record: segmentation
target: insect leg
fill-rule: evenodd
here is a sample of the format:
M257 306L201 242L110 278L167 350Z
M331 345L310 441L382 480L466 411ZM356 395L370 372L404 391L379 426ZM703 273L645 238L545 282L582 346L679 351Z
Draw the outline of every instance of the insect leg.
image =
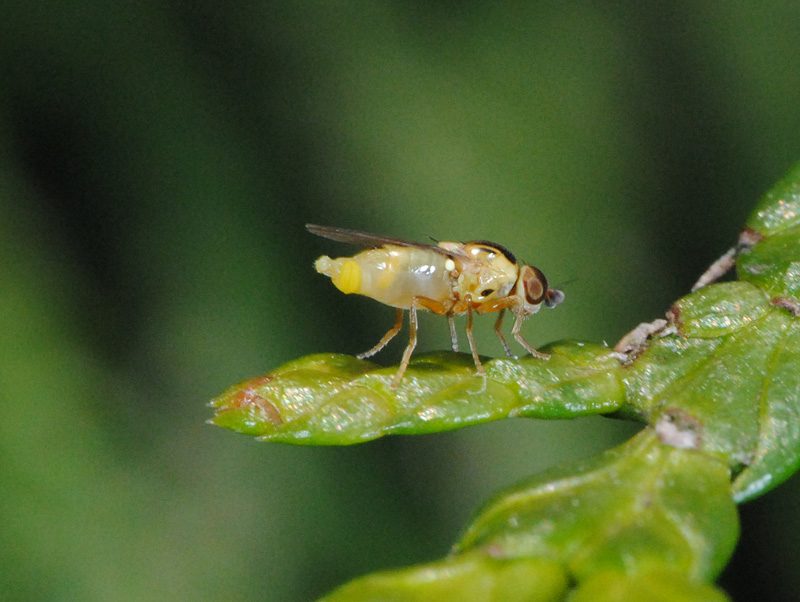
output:
M504 310L500 310L497 320L495 324L494 329L505 351L506 355L510 358L516 359L516 357L511 350L505 339L504 335L502 333L501 328L504 315Z
M409 342L403 354L400 366L391 383L391 388L396 388L399 384L408 366L412 354L417 342L417 304L415 298L410 309L410 329Z
M458 352L459 350L457 334L455 326L454 317L453 315L448 315L448 321L450 330L452 346L454 352Z
M403 354L401 363L391 385L392 388L396 388L399 384L408 365L417 342L417 324L418 326L417 313L417 309L427 309L439 315L445 315L446 311L444 305L439 301L423 296L415 296L412 300L410 311L410 329L409 342ZM402 310L398 310L398 321L394 327L399 331L402 320ZM395 332L390 335L394 336Z
M466 332L470 348L477 371L480 376L485 376L485 371L476 350L473 334L473 314L471 297L467 296L467 317Z
M515 322L512 328L512 334L521 346L522 346L535 357L542 359L549 359L549 355L538 351L529 344L523 337L520 331L524 316L521 314L517 314Z
M395 324L382 338L375 346L367 351L357 355L357 359L364 359L373 355L380 351L384 347L398 334L402 327L403 316L404 310L397 307L396 312Z

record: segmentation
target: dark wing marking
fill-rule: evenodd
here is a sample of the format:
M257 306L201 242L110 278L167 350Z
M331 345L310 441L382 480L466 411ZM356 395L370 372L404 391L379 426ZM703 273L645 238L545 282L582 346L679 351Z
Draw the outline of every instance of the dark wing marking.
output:
M355 230L310 224L306 224L307 230L312 233L321 237L339 242L348 243L368 248L378 248L388 245L425 249L448 256L456 256L461 257L460 253L444 249L438 246L425 244L396 238L377 235Z

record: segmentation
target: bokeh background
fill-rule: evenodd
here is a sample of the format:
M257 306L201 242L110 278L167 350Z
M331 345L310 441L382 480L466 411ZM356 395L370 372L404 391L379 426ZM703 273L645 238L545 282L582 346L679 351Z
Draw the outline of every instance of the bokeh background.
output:
M431 560L444 554L476 507L494 492L555 463L596 453L630 436L631 426L602 418L550 424L522 419L428 437L397 437L343 449L264 445L205 424L208 400L232 384L305 354L323 351L355 353L370 347L391 324L393 312L368 300L342 296L311 268L316 255L349 250L304 232L306 221L361 229L412 239L497 239L565 288L567 302L526 322L525 335L536 345L563 338L613 342L638 322L659 317L708 264L732 244L756 199L800 157L800 5L796 1L598 2L355 1L213 2L28 2L5 0L0 30L0 599L61 601L218 600L308 601L364 572ZM721 583L738 600L800 600L800 482L796 479L743 508L743 541ZM447 322L429 315L422 322L421 350L448 347ZM482 354L501 354L487 317L476 333ZM397 362L403 344L395 343L377 361Z

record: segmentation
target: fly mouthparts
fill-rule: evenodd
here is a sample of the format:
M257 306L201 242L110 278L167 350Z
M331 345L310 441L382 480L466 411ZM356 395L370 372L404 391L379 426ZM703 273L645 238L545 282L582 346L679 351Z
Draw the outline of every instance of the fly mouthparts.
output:
M554 308L565 300L565 296L564 292L559 289L555 289L551 288L547 292L545 296L545 303L548 308Z

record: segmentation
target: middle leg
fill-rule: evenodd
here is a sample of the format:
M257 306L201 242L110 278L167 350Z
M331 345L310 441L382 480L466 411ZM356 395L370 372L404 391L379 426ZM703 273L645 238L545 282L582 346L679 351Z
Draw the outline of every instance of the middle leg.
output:
M466 304L467 310L467 317L466 332L470 348L477 371L479 375L484 376L486 374L476 350L473 334L473 310L471 297L467 296Z
M516 359L516 355L512 352L501 330L504 314L505 309L501 309L494 327L495 332L499 339L503 347L507 357Z
M455 326L454 316L451 314L447 316L449 325L451 338L452 346L454 352L458 352L459 348L457 334Z
M418 326L417 313L417 309L427 309L437 314L442 315L446 314L443 303L426 297L418 296L413 298L410 309L410 328L409 341L402 357L401 363L391 383L391 388L396 388L399 384L408 366L414 349L417 343L417 332ZM402 309L399 317L402 322Z

